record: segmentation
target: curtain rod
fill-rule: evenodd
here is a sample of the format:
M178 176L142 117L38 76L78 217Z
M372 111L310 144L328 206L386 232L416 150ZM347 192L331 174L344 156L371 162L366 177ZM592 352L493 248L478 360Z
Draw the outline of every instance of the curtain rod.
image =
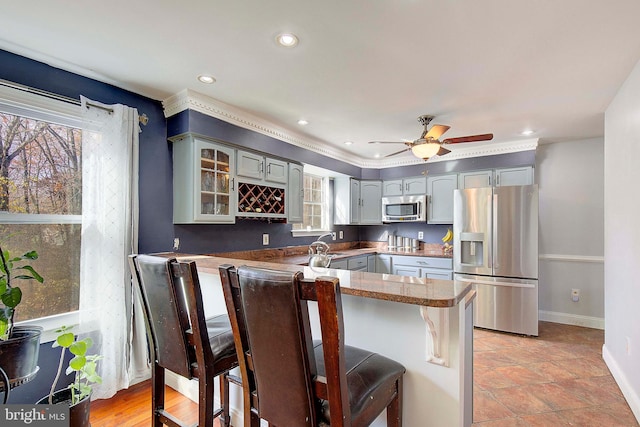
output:
M45 97L56 100L81 106L80 100L57 94L47 91L39 89L13 82L2 79L0 79L0 85ZM111 108L87 102L87 107L92 107L97 108L113 113L113 109ZM147 115L144 113L138 116L139 121L142 125L146 125L149 119Z

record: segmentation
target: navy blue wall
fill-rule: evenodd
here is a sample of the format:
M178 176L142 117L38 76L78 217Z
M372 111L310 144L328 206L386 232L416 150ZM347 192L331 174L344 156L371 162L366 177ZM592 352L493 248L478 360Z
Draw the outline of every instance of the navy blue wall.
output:
M138 109L139 114L146 114L149 118L148 124L141 127L143 131L140 135L140 219L139 246L140 252L147 252L169 250L173 239L172 214L172 168L170 148L166 136L166 125L161 102L147 98L125 90L68 72L4 51L0 49L0 78L79 100L81 94L90 99L109 104L121 103Z

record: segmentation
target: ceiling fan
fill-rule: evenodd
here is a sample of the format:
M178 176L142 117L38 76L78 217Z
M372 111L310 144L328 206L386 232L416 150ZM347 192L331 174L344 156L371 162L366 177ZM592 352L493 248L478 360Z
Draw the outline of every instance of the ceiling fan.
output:
M441 156L451 152L444 145L459 143L482 141L487 141L493 139L493 134L484 134L461 137L444 139L442 142L437 139L448 130L450 126L435 124L429 129L426 129L435 116L425 115L418 117L418 121L425 127L420 137L412 142L396 141L370 141L369 144L379 143L383 144L390 143L403 143L409 147L403 150L384 156L390 157L410 150L416 157L421 158L425 161L436 155Z

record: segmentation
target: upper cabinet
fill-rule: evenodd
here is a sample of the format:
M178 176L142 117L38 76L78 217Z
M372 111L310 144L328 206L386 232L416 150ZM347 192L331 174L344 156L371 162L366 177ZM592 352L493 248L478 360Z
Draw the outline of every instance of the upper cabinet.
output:
M334 182L334 190L335 194L334 207L334 224L355 224L366 225L381 224L382 220L382 181L370 180L362 181L352 178L337 178Z
M268 158L256 153L240 150L237 151L237 175L243 177L275 183L286 184L288 176L288 165L286 161Z
M177 224L190 223L235 223L235 207L237 200L237 193L235 185L235 152L233 148L188 135L173 141L173 222Z
M453 193L458 184L458 177L455 173L449 175L433 176L427 177L427 195L428 202L427 223L432 224L453 224Z
M532 166L524 166L526 167L506 168L491 170L477 171L460 173L458 176L458 188L464 189L467 188L472 188L498 186L529 185L534 184L534 171Z
M408 195L423 195L427 193L427 181L426 177L414 177L410 178L407 178L395 180L386 180L382 182L382 196L386 197Z
M299 223L303 222L304 185L304 179L303 166L295 163L289 163L288 196L287 202L288 208L288 223Z

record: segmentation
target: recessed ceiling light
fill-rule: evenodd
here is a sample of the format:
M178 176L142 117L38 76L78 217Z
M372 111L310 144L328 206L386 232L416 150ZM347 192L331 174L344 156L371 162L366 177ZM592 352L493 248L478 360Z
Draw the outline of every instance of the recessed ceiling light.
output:
M290 47L288 48L294 47L298 44L298 40L299 41L297 36L291 33L282 33L282 34L277 35L276 40L278 44L284 47Z
M382 156L378 153L377 152L374 156L374 158L379 158Z
M304 119L301 119L297 121L298 124L303 126L308 124L309 123L308 121Z
M521 135L526 136L532 135L535 132L532 130L528 129L523 131L522 130Z
M207 74L202 74L197 77L197 78L200 82L206 84L210 84L215 83L216 79L212 76Z
M353 141L345 141L344 144L347 145L352 145L353 143Z

